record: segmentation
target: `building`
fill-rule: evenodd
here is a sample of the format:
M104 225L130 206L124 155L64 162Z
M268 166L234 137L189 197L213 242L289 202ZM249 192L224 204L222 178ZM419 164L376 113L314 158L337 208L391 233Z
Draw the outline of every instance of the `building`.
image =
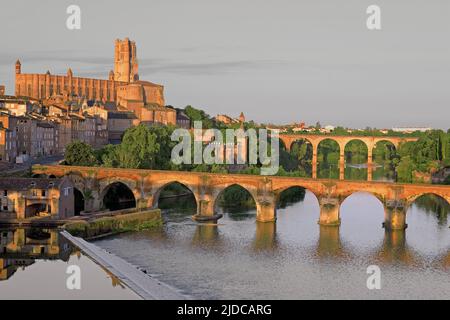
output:
M406 127L402 128L393 128L392 131L402 133L407 133L422 132L427 132L432 130L432 128L416 127Z
M1 129L0 146L0 152L1 160L13 163L16 162L16 159L19 153L18 149L19 147L19 137L18 126L20 118L15 116L10 115L7 111L3 111L5 112L0 112L0 125Z
M241 112L240 116L237 118L233 118L229 116L224 114L218 115L214 118L217 122L221 122L227 125L239 123L244 123L246 120L245 116L243 112Z
M54 96L64 96L65 101L70 101L81 97L89 100L106 101L127 104L139 103L144 105L154 103L164 107L164 86L145 81L139 81L136 44L127 38L123 40L116 40L115 45L115 50L114 71L110 71L108 79L98 79L75 77L71 69L69 68L66 75L53 75L48 71L44 74L28 74L22 73L22 64L18 59L15 66L16 79L15 77L15 96L24 96L42 100L50 98Z
M138 118L141 123L153 125L153 124L162 125L176 125L176 110L172 108L156 105L158 104L150 104L135 110L131 109L129 110L133 111Z
M191 127L191 122L190 118L186 115L184 111L180 109L176 109L177 114L176 115L176 123L177 127L183 128L186 129L190 129Z
M39 178L35 179L29 178L0 178L0 197L1 201L0 208L0 218L5 219L17 219L21 220L38 216L51 216L63 219L74 215L74 194L73 187L69 179L49 179Z
M55 125L50 123L42 122L38 122L36 125L36 139L33 139L34 146L32 146L33 150L33 156L48 156L53 155L57 153L56 137L57 131Z
M227 115L221 114L216 116L215 119L217 122L221 122L228 125L236 122L233 118Z
M6 95L5 94L5 86L4 85L0 85L0 96Z
M20 98L13 96L0 96L0 105L2 109L6 109L11 114L17 116L22 116L28 113L41 113L42 111L41 107L38 101L27 98Z
M128 128L135 126L139 124L139 120L133 112L113 111L108 113L108 137L109 143L114 144L120 144L123 135Z
M13 163L16 161L17 149L17 136L15 131L4 127L2 122L0 122L0 161Z

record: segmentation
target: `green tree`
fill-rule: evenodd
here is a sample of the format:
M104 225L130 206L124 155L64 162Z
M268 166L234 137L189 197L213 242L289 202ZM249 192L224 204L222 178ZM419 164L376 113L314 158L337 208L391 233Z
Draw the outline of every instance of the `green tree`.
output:
M150 130L148 126L141 124L132 128L131 128L126 131L121 144L117 147L116 154L117 165L122 168L149 169L154 169L155 167L157 156L160 150L160 146L157 140L157 135Z
M98 164L96 156L94 151L90 145L83 142L77 140L69 144L66 148L65 157L65 161L67 165L72 166L94 166Z
M214 123L210 116L203 111L192 107L193 106L187 106L184 110L185 114L191 119L191 125L193 126L195 121L200 121L202 122L202 126L204 129L208 129L213 128L214 124Z
M411 183L413 179L413 175L414 165L412 160L410 156L404 156L400 161L397 168L397 178L399 182L407 183Z

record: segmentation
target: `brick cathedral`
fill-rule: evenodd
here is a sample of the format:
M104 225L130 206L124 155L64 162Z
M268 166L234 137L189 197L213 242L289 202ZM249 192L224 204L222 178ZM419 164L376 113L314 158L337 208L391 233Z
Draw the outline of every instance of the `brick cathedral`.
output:
M170 124L176 124L176 111L165 107L164 86L139 79L136 43L127 39L115 41L115 54L114 71L110 71L108 80L76 77L69 67L66 75L53 75L48 72L44 74L26 74L22 73L21 61L17 61L15 67L15 95L28 97L41 100L51 99L55 97L62 97L65 102L81 98L105 102L112 102L123 108L134 112L140 121L156 122Z

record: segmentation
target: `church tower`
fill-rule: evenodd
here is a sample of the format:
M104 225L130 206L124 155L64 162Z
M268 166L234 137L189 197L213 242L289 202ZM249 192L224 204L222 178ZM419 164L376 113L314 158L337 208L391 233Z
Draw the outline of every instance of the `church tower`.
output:
M17 74L21 74L21 64L20 60L17 60L15 66L15 73Z
M114 75L114 81L120 81L130 83L139 80L138 71L138 66L136 44L134 41L130 41L127 37L123 40L116 40L115 45L115 52Z

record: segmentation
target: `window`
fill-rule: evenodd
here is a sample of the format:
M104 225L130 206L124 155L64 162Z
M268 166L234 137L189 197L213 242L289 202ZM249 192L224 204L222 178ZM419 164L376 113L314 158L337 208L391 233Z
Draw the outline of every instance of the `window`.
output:
M8 206L6 205L3 206L3 211L8 211Z
M69 192L70 188L66 187L65 189L64 187L64 196L67 196L65 197L69 196Z
M6 197L8 196L8 190L4 190L3 192L3 196Z
M41 190L41 195L42 197L46 197L46 190Z

